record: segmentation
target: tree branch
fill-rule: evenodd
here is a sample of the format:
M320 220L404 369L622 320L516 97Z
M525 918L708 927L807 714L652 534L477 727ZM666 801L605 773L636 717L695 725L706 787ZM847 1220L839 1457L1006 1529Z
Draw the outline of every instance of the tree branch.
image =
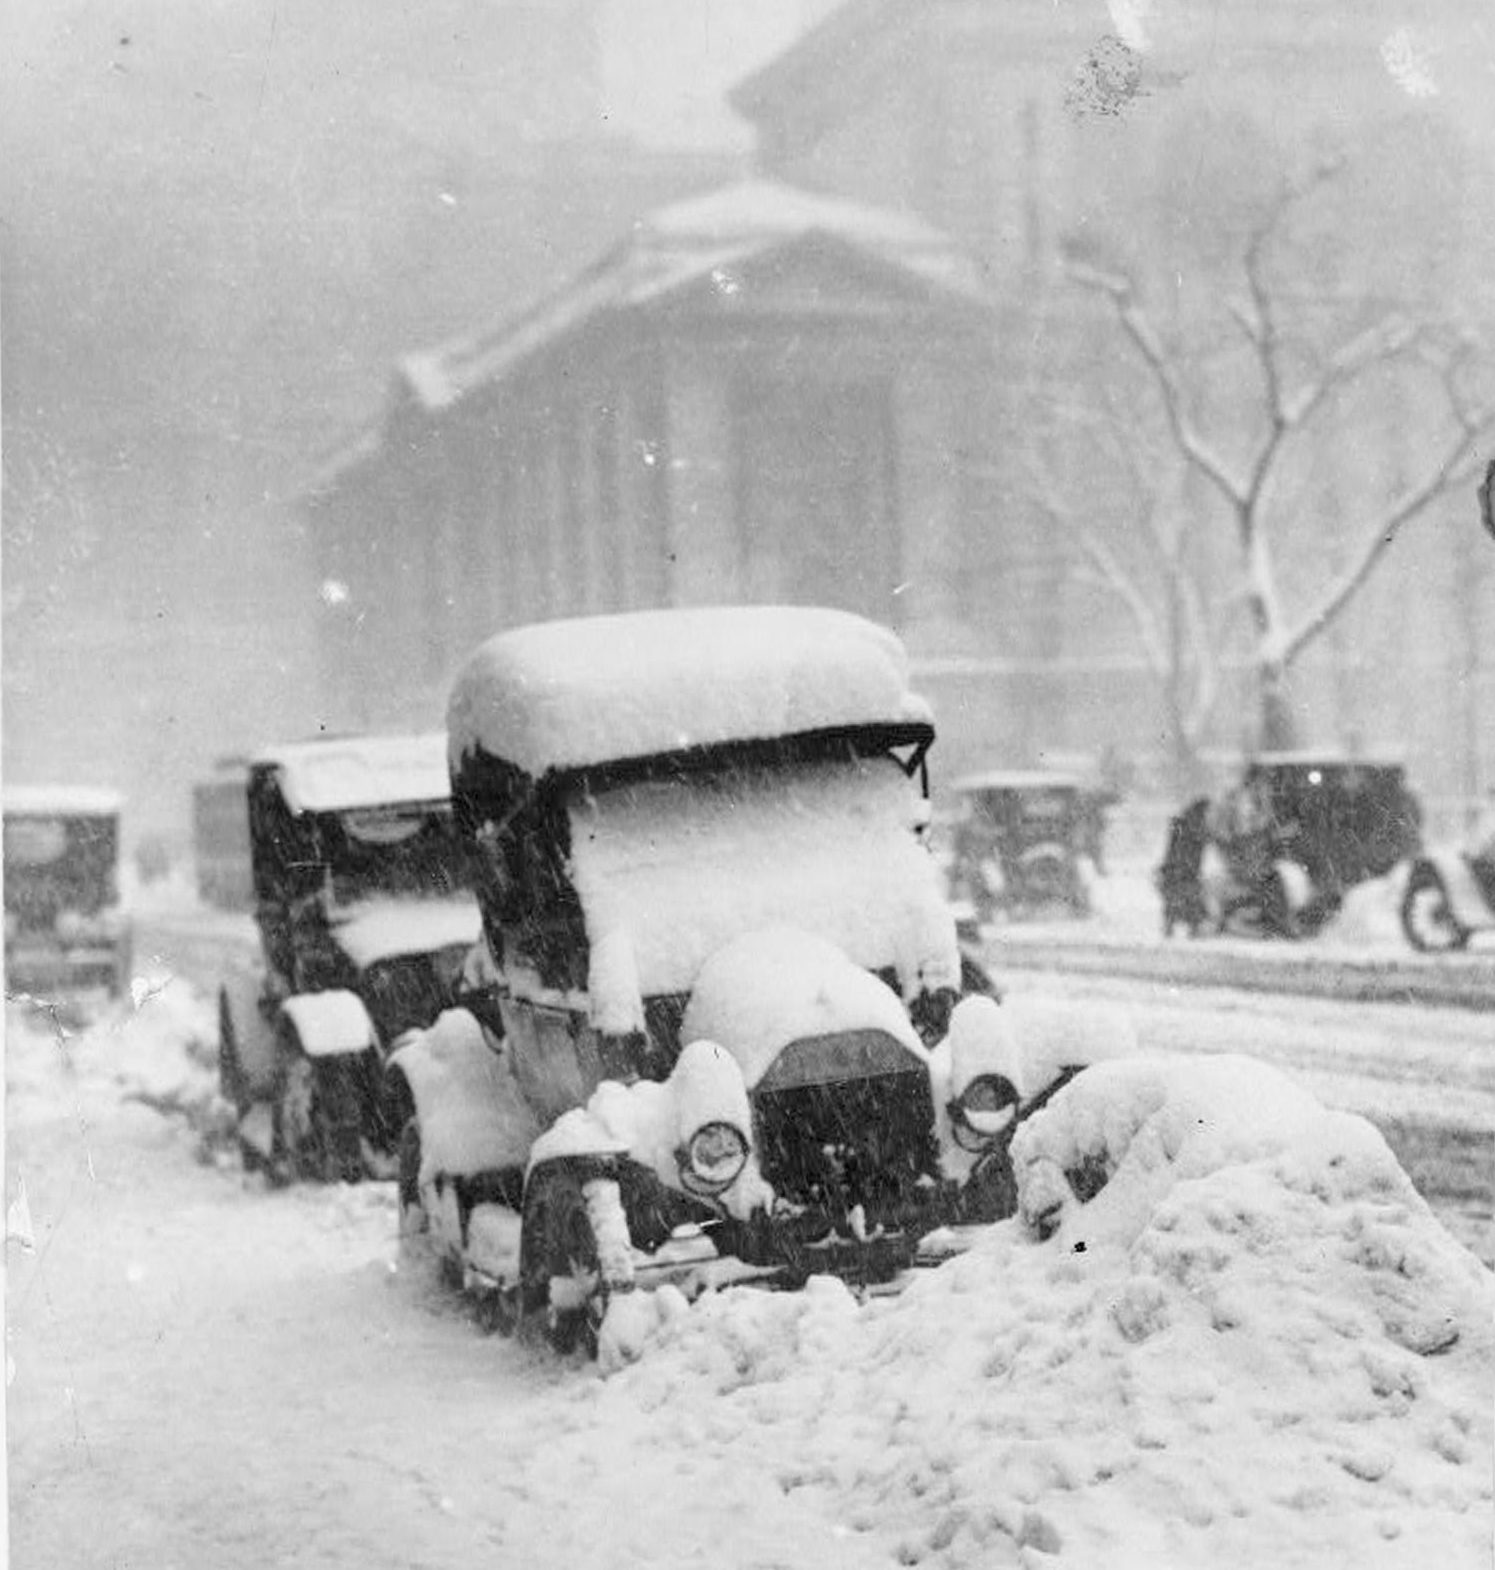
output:
M1282 661L1285 668L1329 625L1362 585L1404 527L1449 490L1462 483L1477 470L1476 447L1483 433L1495 428L1495 410L1476 415L1466 408L1452 387L1449 394L1458 415L1459 430L1427 477L1393 504L1369 530L1359 555L1321 597L1320 601L1284 642Z
M1182 455L1218 489L1236 513L1244 506L1246 487L1232 475L1224 460L1212 449L1188 417L1182 390L1165 350L1147 314L1136 304L1132 282L1126 276L1107 272L1085 263L1070 261L1068 271L1074 281L1107 297L1124 332L1139 352L1159 390L1170 431Z

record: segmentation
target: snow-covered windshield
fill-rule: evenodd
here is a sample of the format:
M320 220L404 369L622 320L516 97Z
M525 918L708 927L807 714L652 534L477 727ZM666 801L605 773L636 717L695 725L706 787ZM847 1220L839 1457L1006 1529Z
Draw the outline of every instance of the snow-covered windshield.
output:
M953 979L959 972L953 924L942 897L934 863L916 834L923 815L923 798L894 759L848 758L787 764L714 767L577 795L569 802L573 881L582 902L591 953L592 1014L603 1027L637 1009L637 995L688 991L703 961L733 937L767 928L797 927L835 943L855 962L870 969L895 967L906 992Z

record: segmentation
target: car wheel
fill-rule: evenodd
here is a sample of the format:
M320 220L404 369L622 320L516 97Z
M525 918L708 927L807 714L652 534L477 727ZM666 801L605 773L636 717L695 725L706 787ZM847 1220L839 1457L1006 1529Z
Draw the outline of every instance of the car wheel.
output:
M298 1043L283 1041L280 1086L273 1110L273 1147L278 1164L289 1177L314 1181L359 1181L364 1174L361 1140L362 1104L357 1081L357 1060L344 1055L314 1060L301 1051Z
M243 1068L239 1053L237 1035L230 1003L226 992L220 992L219 1001L218 1071L220 1095L235 1109L236 1115L242 1117L247 1108L247 1096Z
M598 1335L608 1299L599 1262L598 1248L580 1179L575 1173L562 1170L544 1175L525 1197L521 1277L521 1303L524 1316L538 1322L551 1348L565 1355L581 1347L589 1357L596 1357Z
M406 1123L399 1138L397 1156L398 1237L402 1251L416 1247L415 1239L424 1239L429 1232L429 1221L420 1192L419 1178L422 1154L419 1121L412 1116Z
M1443 879L1434 866L1420 865L1410 876L1402 902L1401 917L1404 932L1413 947L1422 952L1447 952L1463 948L1469 940L1470 932L1454 914Z

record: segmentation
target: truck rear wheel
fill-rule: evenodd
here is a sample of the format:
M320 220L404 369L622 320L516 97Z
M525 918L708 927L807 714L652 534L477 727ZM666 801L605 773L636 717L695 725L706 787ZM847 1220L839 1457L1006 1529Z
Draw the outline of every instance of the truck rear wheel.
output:
M351 1054L312 1059L301 1048L292 1030L282 1029L280 1080L273 1109L273 1148L276 1160L288 1177L314 1181L359 1181L365 1173L362 1148L362 1098L359 1092L359 1059Z

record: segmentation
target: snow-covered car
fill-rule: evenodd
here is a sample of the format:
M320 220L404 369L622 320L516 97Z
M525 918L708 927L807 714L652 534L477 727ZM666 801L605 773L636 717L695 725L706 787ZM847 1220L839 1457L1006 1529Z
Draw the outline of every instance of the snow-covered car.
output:
M3 803L3 838L6 980L8 992L105 987L112 997L128 991L131 962L131 925L119 902L119 827L123 801L112 791L72 786L6 787Z
M402 1230L420 1237L508 1322L532 1315L564 1346L593 1334L609 1300L637 1285L705 1286L748 1275L792 1286L819 1272L870 1285L897 1278L932 1232L1011 1213L1006 1141L1025 1109L1023 1080L986 977L961 954L937 867L924 841L932 714L909 686L903 645L887 630L840 611L775 607L650 612L539 624L488 641L458 675L447 715L454 810L472 849L490 973L468 1002L393 1054L390 1074L413 1113L400 1150Z
M320 739L273 747L253 759L247 770L247 807L259 956L224 979L219 998L221 1091L236 1112L240 1145L247 1157L281 1175L350 1180L392 1170L405 1109L385 1106L384 1059L401 1035L433 1022L456 999L461 969L479 934L479 916L451 806L444 736L431 734Z

